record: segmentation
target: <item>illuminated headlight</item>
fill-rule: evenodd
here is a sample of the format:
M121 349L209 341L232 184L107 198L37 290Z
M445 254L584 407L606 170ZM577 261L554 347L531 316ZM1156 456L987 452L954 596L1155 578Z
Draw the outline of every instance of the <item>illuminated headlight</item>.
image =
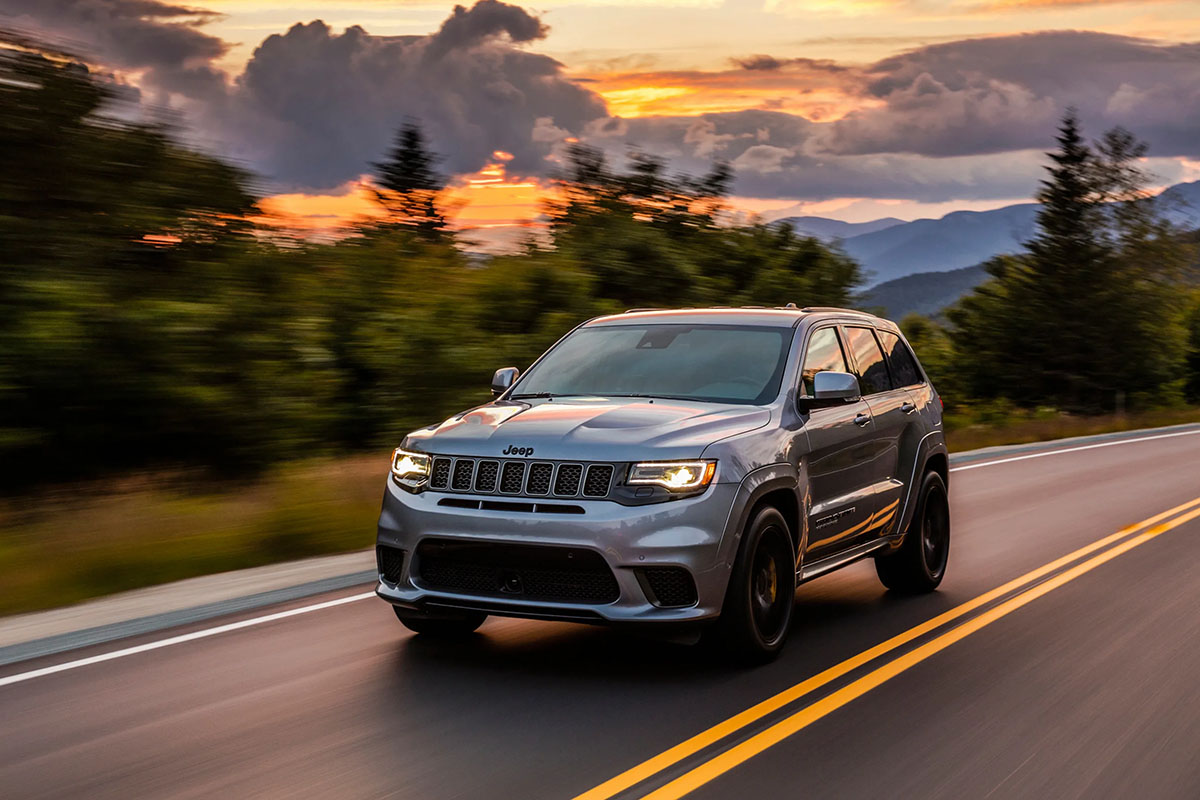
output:
M416 488L422 485L427 480L430 470L430 457L424 454L405 450L397 448L392 455L391 474L396 481L407 488Z
M647 462L632 464L627 483L633 485L658 485L674 492L684 492L700 490L708 486L715 473L716 461L660 462Z

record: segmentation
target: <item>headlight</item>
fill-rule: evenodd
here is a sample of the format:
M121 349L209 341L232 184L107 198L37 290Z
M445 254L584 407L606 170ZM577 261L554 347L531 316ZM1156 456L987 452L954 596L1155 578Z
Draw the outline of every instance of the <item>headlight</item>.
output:
M425 454L409 451L397 448L392 455L391 474L396 481L407 488L414 488L421 485L428 477L430 469L430 457Z
M675 492L695 491L707 487L715 474L716 462L711 460L703 461L669 462L647 462L632 464L627 483L633 485L658 485Z

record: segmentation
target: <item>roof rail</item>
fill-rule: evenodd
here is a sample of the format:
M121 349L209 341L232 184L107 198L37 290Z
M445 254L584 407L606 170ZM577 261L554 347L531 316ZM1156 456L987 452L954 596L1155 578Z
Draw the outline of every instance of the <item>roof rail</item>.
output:
M834 312L856 314L867 316L872 316L868 313L860 310L838 307L807 306L800 309L802 311L807 313L820 312Z
M669 309L658 307L636 307L627 309L623 313L627 314L631 313L635 313L655 311L664 311Z

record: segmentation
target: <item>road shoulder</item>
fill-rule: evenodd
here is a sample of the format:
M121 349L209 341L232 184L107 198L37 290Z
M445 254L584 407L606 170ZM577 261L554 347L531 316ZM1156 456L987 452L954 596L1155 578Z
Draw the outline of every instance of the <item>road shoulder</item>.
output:
M59 609L29 613L0 619L0 666L268 606L328 592L372 583L375 579L374 551L366 550L194 578L114 595ZM1200 430L1200 422L1180 425L1068 438L1028 444L992 447L951 454L951 467L985 463L990 460L1070 448Z

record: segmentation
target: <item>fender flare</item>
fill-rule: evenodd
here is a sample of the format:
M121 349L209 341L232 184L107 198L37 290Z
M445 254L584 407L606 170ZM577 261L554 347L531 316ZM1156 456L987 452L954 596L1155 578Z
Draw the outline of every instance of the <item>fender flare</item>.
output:
M771 493L782 489L795 493L798 512L797 530L792 531L797 567L807 540L807 520L811 499L806 491L801 496L800 485L808 486L807 480L802 480L801 471L788 462L778 462L757 468L746 474L740 484L726 521L719 552L719 561L730 571L736 559L742 534L746 527L751 512L762 498Z
M939 454L948 458L948 452L944 439L944 431L939 428L928 432L923 436L918 446L911 473L908 480L903 507L894 537L896 541L900 541L907 530L915 510L913 499L919 488L917 479L925 473L927 465L933 456ZM931 440L935 435L942 435L939 439Z

